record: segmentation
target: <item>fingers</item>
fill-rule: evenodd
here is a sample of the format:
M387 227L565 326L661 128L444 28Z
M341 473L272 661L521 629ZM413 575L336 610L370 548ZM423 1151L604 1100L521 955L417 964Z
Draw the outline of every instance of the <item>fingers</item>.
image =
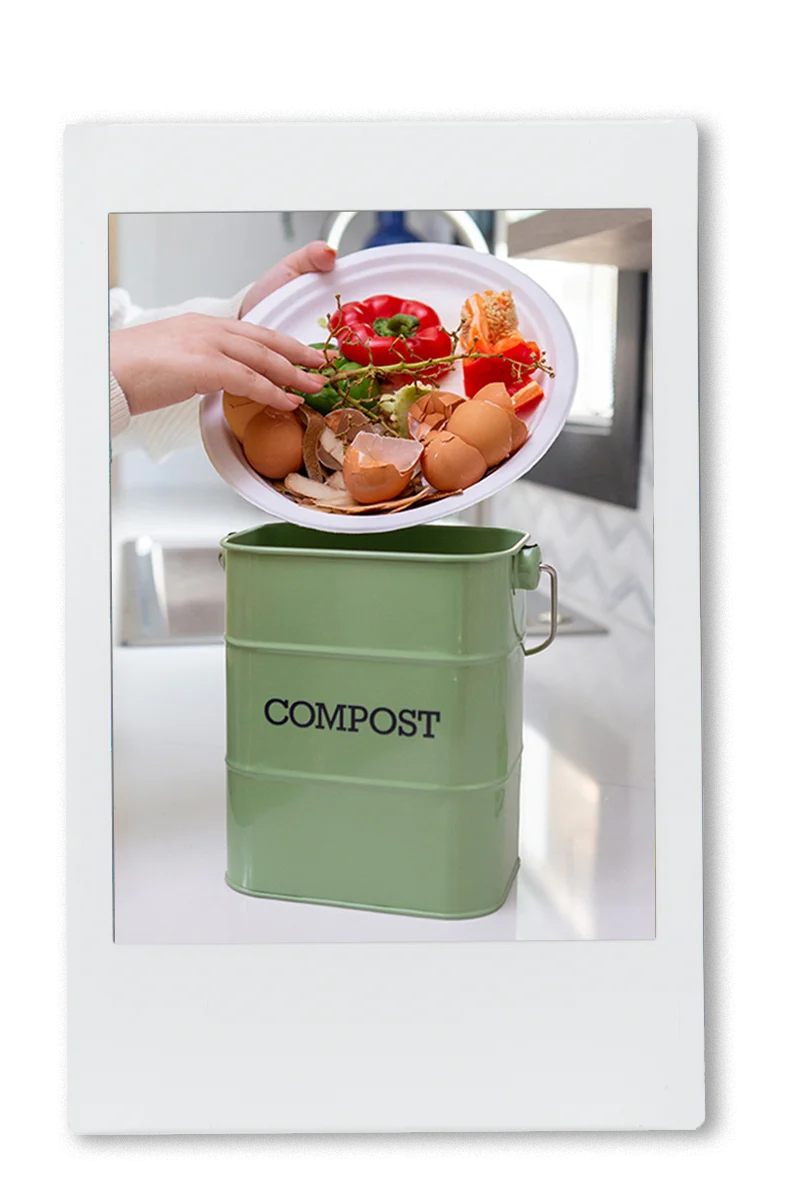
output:
M223 356L218 366L218 387L235 395L245 397L259 404L283 411L293 411L303 403L301 396L295 396L284 391L274 383L257 372L251 367L233 358Z
M323 388L325 380L322 376L307 373L294 366L288 359L269 348L249 339L230 334L224 339L220 347L223 353L252 368L258 373L279 386L292 388L302 392L315 394Z
M305 367L320 368L326 364L326 357L322 351L310 347L287 335L243 321L241 322L227 322L224 327L231 335L243 337L268 348L287 359L292 363Z
M317 272L321 273L330 271L336 262L336 252L323 241L315 241L289 254L262 276L257 285L256 294L258 301L292 280L306 273Z

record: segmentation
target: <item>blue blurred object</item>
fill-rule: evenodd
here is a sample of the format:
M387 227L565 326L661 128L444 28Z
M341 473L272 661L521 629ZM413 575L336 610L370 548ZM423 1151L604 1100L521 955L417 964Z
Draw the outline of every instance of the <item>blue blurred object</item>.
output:
M494 222L495 214L493 210L466 210L476 223L484 237L488 245L488 249L492 252L494 248Z
M378 212L377 217L377 224L372 234L363 245L365 249L397 244L423 242L422 238L413 233L408 227L405 221L405 212Z

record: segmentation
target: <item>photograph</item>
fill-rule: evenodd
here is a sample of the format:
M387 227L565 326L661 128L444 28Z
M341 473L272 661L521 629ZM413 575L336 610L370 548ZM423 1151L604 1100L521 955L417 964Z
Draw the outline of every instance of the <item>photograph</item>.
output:
M108 215L108 347L112 576L113 939L127 945L646 941L655 939L655 660L652 401L652 209L551 208L518 210L295 211L117 211Z

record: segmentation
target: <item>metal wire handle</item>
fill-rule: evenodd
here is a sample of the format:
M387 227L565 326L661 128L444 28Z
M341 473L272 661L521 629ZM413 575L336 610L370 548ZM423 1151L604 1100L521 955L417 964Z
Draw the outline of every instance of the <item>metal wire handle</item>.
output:
M489 247L479 227L470 215L462 210L438 210L446 217L453 226L463 244L482 253L489 254ZM329 246L338 251L342 239L353 219L359 214L355 212L339 212L333 222L326 239Z
M551 581L550 588L550 630L547 638L537 646L529 649L521 642L524 656L528 656L538 653L545 649L554 641L558 626L558 579L556 570L548 564L540 563L539 570L549 575Z

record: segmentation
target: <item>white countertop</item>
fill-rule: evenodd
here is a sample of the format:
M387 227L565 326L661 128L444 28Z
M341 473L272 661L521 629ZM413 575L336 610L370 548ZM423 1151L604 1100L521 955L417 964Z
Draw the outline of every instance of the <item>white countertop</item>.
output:
M622 623L605 635L561 634L551 648L525 663L525 718L521 805L521 869L506 904L492 916L464 921L443 921L245 897L225 885L224 655L222 646L114 648L114 772L116 939L125 943L204 943L614 939L654 937L654 787L653 638ZM192 497L187 505L182 494L176 508L154 496L116 507L113 518L113 543L141 535L206 540L259 522L262 514L230 496Z

